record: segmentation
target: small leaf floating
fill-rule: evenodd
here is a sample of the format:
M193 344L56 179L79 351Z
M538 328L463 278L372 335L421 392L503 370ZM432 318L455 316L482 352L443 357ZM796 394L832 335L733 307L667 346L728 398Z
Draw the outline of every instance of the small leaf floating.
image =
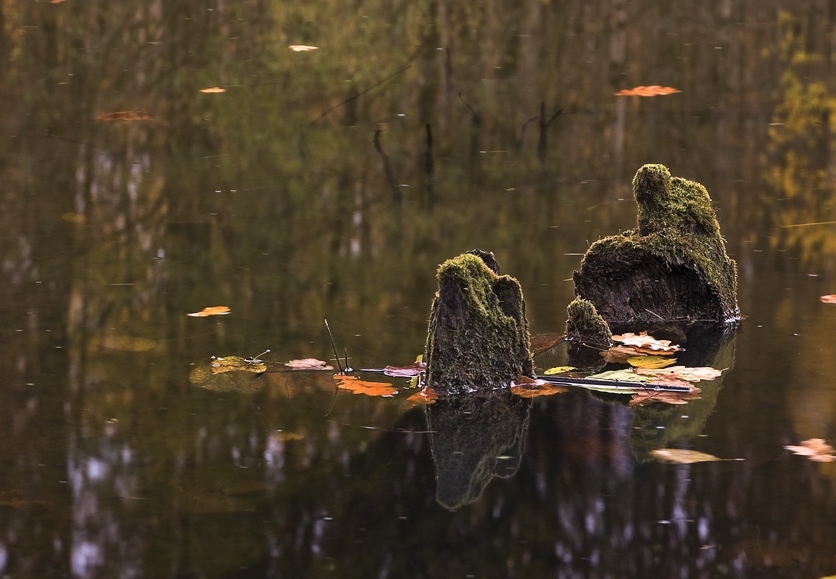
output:
M426 363L421 361L417 361L407 366L386 366L383 370L384 374L391 377L397 377L410 378L419 375L426 370Z
M836 303L836 294L827 294L829 295L824 295L820 297L820 301L824 303L831 304L832 304Z
M308 52L318 50L319 47L307 45L289 45L288 48L295 52Z
M230 308L226 306L214 306L210 307L207 307L198 312L190 313L186 314L191 317L205 317L221 315L226 315L231 312Z
M531 398L543 396L548 396L569 391L568 387L549 383L543 380L531 378L527 376L519 376L511 385L510 389L512 394L525 398Z
M678 464L691 464L701 462L708 462L725 460L709 454L698 451L682 449L677 449L663 448L650 451L653 457L662 462Z
M432 387L425 387L420 391L408 397L405 402L408 409L417 406L434 404L438 398L438 394Z
M547 376L552 375L556 375L568 372L577 369L572 366L560 366L558 367L549 368L542 373Z
M648 375L657 378L670 378L690 382L698 382L702 380L713 380L719 377L723 371L708 367L698 367L670 366L672 367L658 369L644 368L636 368L636 373L640 375Z
M373 382L361 380L357 378L336 374L334 378L337 384L338 388L351 391L355 394L362 394L375 397L391 397L397 394L398 390L388 383Z
M650 369L658 369L667 367L676 363L676 358L669 358L654 356L646 356L635 356L625 359L626 363L635 368Z
M633 96L648 97L673 94L682 92L680 90L675 88L656 85L652 85L648 86L638 86L632 89L624 89L614 94L617 96Z
M693 386L691 391L687 393L678 393L649 390L645 390L637 392L633 395L629 403L630 407L643 406L654 403L660 403L674 405L680 405L685 404L689 401L700 399L700 395L701 389Z
M218 374L233 371L242 371L256 373L264 373L267 369L267 365L259 359L247 359L237 356L217 357L209 364L213 374Z
M223 93L227 92L225 91L227 90L216 86L212 87L201 89L200 93L214 94Z
M836 461L836 455L834 455L834 448L830 445L826 443L824 439L817 438L813 438L801 442L801 446L788 445L783 447L797 455L806 456L809 460L817 462L832 462Z
M285 366L297 371L333 370L333 367L329 365L325 362L315 358L306 358L302 359L295 359L284 363Z

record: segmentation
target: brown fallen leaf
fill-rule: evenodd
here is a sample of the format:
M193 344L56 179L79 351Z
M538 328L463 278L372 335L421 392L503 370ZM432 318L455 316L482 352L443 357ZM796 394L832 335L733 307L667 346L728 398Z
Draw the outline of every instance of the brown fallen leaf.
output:
M213 306L211 307L207 307L202 310L198 312L188 313L187 315L191 317L204 317L220 315L226 315L231 312L230 308L226 306Z
M288 48L295 52L306 52L318 50L319 47L307 45L289 45Z
M679 380L690 382L698 382L702 380L713 380L722 375L722 371L711 367L698 367L670 366L672 367L655 369L649 368L637 368L635 373L643 375L649 375L660 378Z
M101 121L144 121L155 120L152 114L146 111L118 111L100 115L97 119Z
M627 363L631 358L657 356L672 356L675 352L662 350L655 350L648 348L643 348L635 346L621 345L623 346L614 346L607 350L600 352L600 354L608 363Z
M329 365L324 361L314 358L306 358L304 359L296 359L288 361L284 365L294 370L305 370L309 371L314 370L333 370L333 367Z
M836 294L827 294L829 295L824 295L820 297L820 301L824 303L831 304L832 304L836 303Z
M216 87L212 87L201 89L200 92L203 93L214 94L221 93L225 93L226 91L225 89L215 86Z
M682 92L677 88L655 85L648 86L640 86L630 89L624 89L614 94L617 96L636 96L647 97L672 94Z
M530 348L533 354L538 354L551 348L564 339L565 334L540 334L538 335L531 336L530 341Z
M686 393L681 393L647 390L643 390L635 393L629 402L629 406L645 406L654 403L659 403L675 405L680 405L685 404L689 401L701 399L699 395L701 389L693 386L691 391Z
M421 361L417 361L407 366L386 366L383 371L384 374L391 377L401 377L405 378L417 376L426 370L426 363Z
M396 395L398 390L388 383L365 381L358 378L336 374L334 378L337 384L338 388L351 391L355 394L363 394L369 396L390 397Z
M613 335L612 340L628 346L634 346L641 349L648 349L651 351L657 351L674 352L684 350L679 345L672 344L670 340L658 340L644 331L637 334L627 332L620 335Z
M824 439L815 438L800 442L801 446L788 445L783 447L798 455L805 456L810 460L817 462L832 462L836 461L836 457L834 454L834 448L830 445L826 443Z

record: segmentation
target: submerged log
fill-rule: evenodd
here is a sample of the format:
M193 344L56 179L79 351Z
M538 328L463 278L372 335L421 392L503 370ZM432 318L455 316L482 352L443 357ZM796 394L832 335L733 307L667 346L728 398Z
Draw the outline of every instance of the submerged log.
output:
M522 290L517 280L507 275L499 275L499 267L492 253L475 250L444 262L438 270L438 291L432 305L426 349L427 383L440 392L454 394L506 386L521 375L533 376L533 366L529 345L529 335Z
M727 254L710 198L705 188L698 183L671 175L664 165L645 165L634 175L633 190L638 206L638 225L636 229L597 240L587 251L574 278L576 295L591 302L611 327L626 326L645 326L662 322L690 323L695 322L729 323L739 320L736 264Z

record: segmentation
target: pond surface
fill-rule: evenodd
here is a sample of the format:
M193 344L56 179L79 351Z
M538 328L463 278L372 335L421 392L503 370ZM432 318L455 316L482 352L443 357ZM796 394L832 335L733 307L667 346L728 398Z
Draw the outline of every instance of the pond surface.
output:
M836 307L818 299L836 291L836 53L832 2L575 1L354 3L184 0L166 3L5 3L0 10L0 197L0 376L0 576L9 577L817 577L836 574L836 463L813 463L782 448L813 437L836 441ZM264 373L208 390L190 383L190 374L216 356L256 357L278 364L300 358L334 359L324 322L328 318L338 348L355 368L411 363L423 350L438 263L474 247L490 250L523 287L532 333L561 333L573 291L572 275L590 242L636 224L631 176L649 161L707 186L738 271L742 330L715 352L724 375L688 405L635 409L576 391L481 411L462 402L408 408L408 379L391 379L399 395L385 399L335 390L331 373ZM696 450L735 460L687 465L659 464L648 451L663 447ZM614 95L639 85L667 85L682 92L647 98ZM197 318L185 314L223 304L229 315Z

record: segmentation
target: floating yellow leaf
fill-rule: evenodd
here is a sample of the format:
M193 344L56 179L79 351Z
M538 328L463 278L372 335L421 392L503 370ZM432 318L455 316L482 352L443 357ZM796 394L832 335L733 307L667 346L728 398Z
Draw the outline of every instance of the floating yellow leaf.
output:
M666 367L676 363L676 358L669 358L654 356L634 356L626 359L626 361L629 365L635 368L652 369L658 369Z
M218 374L233 371L242 371L256 373L261 373L267 371L267 365L260 360L256 359L247 359L237 356L228 356L216 358L210 363L210 368L214 374Z
M211 307L207 307L200 311L199 312L189 313L186 315L193 317L204 317L220 315L226 315L231 312L230 308L226 306L213 306Z
M392 397L399 391L389 383L374 382L361 380L357 378L340 375L338 374L333 376L337 384L338 388L351 391L355 394L363 394L369 396Z
M311 51L318 50L319 47L307 45L289 45L288 48L295 52L307 52Z
M656 459L662 462L681 464L689 464L703 462L719 461L724 460L715 456L702 452L691 450L663 448L652 450L651 453Z
M577 368L570 366L561 366L550 368L544 371L542 375L553 375L560 374L571 371Z
M820 297L820 301L824 303L832 304L836 303L836 294L827 294L829 295L824 295Z
M225 89L215 86L216 87L212 87L201 89L200 93L208 93L212 94L219 93L225 93L226 91Z

